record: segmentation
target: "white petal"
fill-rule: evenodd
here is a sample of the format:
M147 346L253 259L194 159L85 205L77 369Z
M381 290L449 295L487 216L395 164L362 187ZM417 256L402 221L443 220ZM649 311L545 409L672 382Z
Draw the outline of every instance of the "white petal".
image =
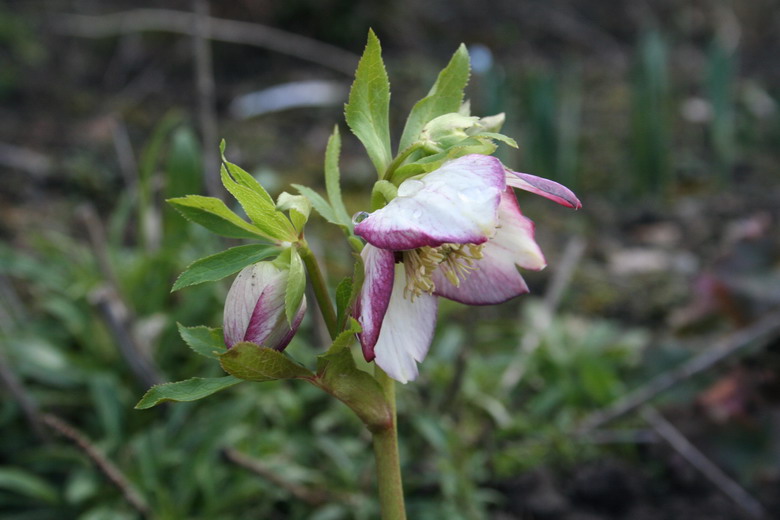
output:
M502 196L499 211L499 230L492 241L492 247L501 249L506 256L514 261L519 267L530 270L542 270L546 265L546 261L542 252L535 240L535 227L533 221L523 215L518 204L514 192L509 188Z
M486 243L482 251L483 258L475 263L475 268L456 288L440 270L435 271L432 278L436 287L435 294L452 300L471 305L483 305L500 303L529 291L516 266L534 270L542 269L546 264L540 248L534 239L534 226L532 221L522 215L515 197L510 187L502 196L499 212L499 225L496 235Z
M504 167L497 158L477 154L473 154L450 161L420 179L409 179L400 185L397 197L355 226L355 233L379 248L398 251L412 249L424 246L438 246L445 243L483 243L494 234L497 221L497 210L501 194L506 188Z
M425 293L417 297L413 301L404 297L404 288L406 284L406 277L403 264L395 264L395 274L392 295L384 319L378 340L374 348L376 363L392 378L402 383L416 379L418 373L417 362L422 362L426 356L432 340L435 327L437 310L437 297Z
M374 349L391 296L393 285L395 269L394 252L377 248L367 243L361 254L364 264L364 271L365 275L355 314L362 328L362 332L358 334L365 358L368 362L374 359Z

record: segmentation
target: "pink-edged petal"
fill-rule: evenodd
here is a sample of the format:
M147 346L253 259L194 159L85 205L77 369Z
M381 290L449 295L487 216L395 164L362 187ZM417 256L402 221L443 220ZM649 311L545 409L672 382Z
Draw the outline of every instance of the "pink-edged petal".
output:
M573 192L564 186L551 180L529 174L511 171L507 169L506 181L507 185L528 191L549 199L562 205L575 209L580 209L582 204Z
M279 317L284 311L284 292L286 285L286 273L266 261L244 268L235 279L227 295L224 313L224 333L226 345L230 348L236 343L246 341L262 344L271 333L276 325Z
M413 300L404 297L404 289L407 281L403 264L395 264L395 273L392 293L377 342L374 348L375 362L394 380L403 383L416 379L418 372L417 363L423 361L429 349L434 333L438 304L438 297L424 293Z
M512 259L517 266L529 270L540 270L546 268L546 260L539 246L535 240L535 226L532 220L526 217L522 213L513 190L509 188L502 196L499 211L500 218L499 223L499 230L492 242L491 247L502 251L505 257Z
M363 331L358 335L365 358L368 362L374 359L374 350L390 300L394 281L395 263L393 252L375 247L367 243L361 254L364 264L364 280L356 306L355 313Z
M483 243L493 235L497 221L497 209L500 197L506 186L504 168L498 159L488 156L473 154L450 161L420 179L409 179L399 186L398 197L389 202L385 207L376 211L355 226L355 233L379 248L400 251L426 246L434 247L446 243Z
M301 305L293 320L292 324L288 323L285 312L280 308L277 325L265 339L261 342L254 342L281 351L285 349L296 333L304 317L307 307L306 297L304 296L301 302Z
M546 264L543 254L534 239L534 225L531 220L522 215L514 194L510 187L502 196L499 212L499 225L496 235L484 245L482 252L483 258L476 262L474 270L457 287L451 283L440 269L434 272L432 278L436 288L435 294L452 300L471 305L484 305L501 303L529 291L525 281L517 270L517 266L533 270L543 269Z

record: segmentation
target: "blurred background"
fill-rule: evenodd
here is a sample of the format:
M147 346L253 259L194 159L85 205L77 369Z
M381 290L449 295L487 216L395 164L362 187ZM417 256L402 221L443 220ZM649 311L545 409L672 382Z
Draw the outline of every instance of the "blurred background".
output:
M370 436L346 407L302 382L245 383L199 402L136 411L132 407L153 383L222 375L220 368L191 352L177 334L176 324L219 326L228 280L169 293L174 279L192 260L224 249L226 242L181 219L162 200L192 192L225 197L217 181L218 141L226 138L228 158L253 173L274 196L298 181L322 191L322 163L326 139L335 124L343 134L342 177L349 211L365 210L374 169L343 121L343 105L369 26L380 36L392 86L391 120L397 140L407 112L427 91L461 41L471 51L473 72L468 92L474 115L508 113L504 133L518 139L520 149L499 152L508 166L563 182L578 193L585 208L575 214L530 194L518 194L551 266L526 277L533 293L501 306L481 308L442 302L437 335L419 380L399 389L401 450L410 519L723 519L780 517L780 182L780 37L780 3L774 0L618 1L537 0L360 2L349 0L233 1L0 1L0 497L0 519L377 519ZM348 250L340 235L313 218L307 235L334 285L350 272ZM311 312L287 353L306 363L324 348L322 328Z

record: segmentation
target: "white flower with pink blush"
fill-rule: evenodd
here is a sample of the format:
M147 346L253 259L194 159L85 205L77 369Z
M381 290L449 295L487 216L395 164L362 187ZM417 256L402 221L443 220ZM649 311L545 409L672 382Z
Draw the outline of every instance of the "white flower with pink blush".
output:
M546 261L534 238L534 223L520 212L513 187L532 192L574 209L581 208L580 201L569 189L550 180L508 170L496 157L474 154L449 161L436 170L421 177L406 180L398 187L398 196L382 208L370 214L355 226L355 233L367 242L362 254L365 267L365 280L354 312L363 329L359 336L366 361L374 361L392 378L404 384L418 376L417 364L425 358L432 340L436 321L438 296L471 305L484 305L500 303L527 292L528 287L516 267L538 271L546 266Z

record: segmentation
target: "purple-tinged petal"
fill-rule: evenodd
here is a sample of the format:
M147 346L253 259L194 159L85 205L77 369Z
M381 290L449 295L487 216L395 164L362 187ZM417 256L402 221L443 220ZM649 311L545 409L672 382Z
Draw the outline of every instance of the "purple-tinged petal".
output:
M367 243L361 254L364 264L365 277L357 303L355 312L363 331L358 335L365 358L368 362L374 359L374 347L380 334L380 330L390 301L394 281L395 261L393 252L375 247Z
M355 226L355 233L377 247L396 251L413 249L424 246L436 247L445 243L483 243L493 236L497 222L497 209L500 197L506 186L504 167L497 158L476 154L472 154L450 161L420 179L410 179L400 184L397 197Z
M521 294L528 292L528 287L515 266L533 270L543 269L546 264L540 248L534 239L534 226L531 220L522 215L513 192L510 187L502 196L499 212L499 225L496 235L484 245L482 252L483 258L475 263L475 269L456 287L451 283L440 269L434 272L432 278L436 287L434 294L469 305L484 305L501 303Z
M416 379L418 372L417 363L423 361L431 344L435 327L438 304L438 297L424 293L412 300L404 297L406 278L404 265L395 263L395 274L392 294L377 342L374 348L375 361L391 378L402 383Z
M283 309L280 309L277 325L266 338L261 341L248 340L280 351L285 349L296 333L304 317L307 307L305 294L301 302L299 309L295 316L291 325L288 322Z
M286 274L268 262L263 262L245 267L235 279L227 295L224 312L224 333L226 344L230 349L237 342L248 341L257 342L257 338L262 339L268 336L276 322L280 312L284 310L284 290L286 283Z
M244 268L235 279L227 295L224 312L224 335L226 344L229 349L238 342L246 341L281 351L288 345L300 325L306 310L306 301L304 296L292 324L288 323L285 312L285 296L288 274L287 270L281 270L268 262L262 262Z
M506 183L510 186L528 191L549 199L562 205L575 209L581 209L581 203L574 193L564 186L551 180L529 174L511 171L507 169Z

